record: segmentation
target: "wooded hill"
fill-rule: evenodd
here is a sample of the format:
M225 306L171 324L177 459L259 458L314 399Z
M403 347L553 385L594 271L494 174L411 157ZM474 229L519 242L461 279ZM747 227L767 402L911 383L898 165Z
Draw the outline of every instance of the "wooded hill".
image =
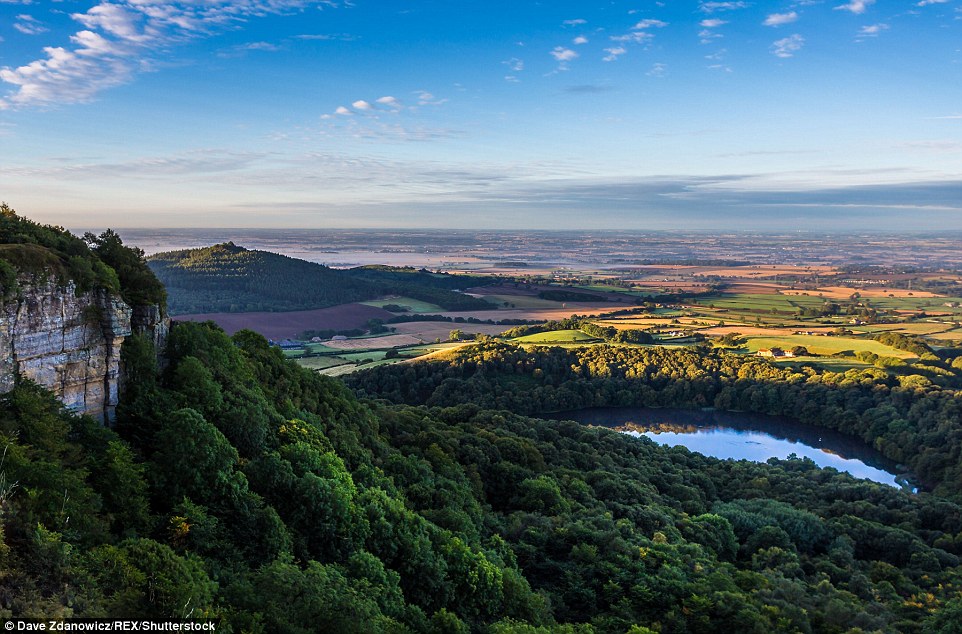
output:
M270 252L246 249L230 242L209 247L161 253L150 257L147 264L167 288L171 315L197 313L310 310L397 294L432 303L448 310L467 310L491 307L487 302L451 290L465 287L465 278L408 268L374 266L342 270ZM493 278L471 278L469 284L475 286L490 283Z

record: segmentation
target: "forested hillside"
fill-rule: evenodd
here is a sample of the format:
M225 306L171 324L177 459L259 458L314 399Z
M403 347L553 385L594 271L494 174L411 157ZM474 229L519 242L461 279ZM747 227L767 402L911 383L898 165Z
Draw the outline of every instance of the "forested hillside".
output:
M827 427L857 437L895 461L910 466L920 479L938 492L962 499L962 393L953 387L958 377L939 363L913 366L910 374L896 376L876 367L837 373L806 367L795 369L751 357L702 348L646 348L607 346L526 349L514 345L491 342L455 352L450 360L383 367L348 379L363 394L405 403L447 406L469 403L531 415L595 406L707 407L787 416L811 425Z
M351 383L359 393L379 400L360 400L340 381L299 368L253 331L229 336L211 323L181 323L171 328L160 368L152 337L133 334L122 343L123 388L114 429L67 411L50 393L22 377L0 402L0 617L214 618L219 632L560 633L870 632L955 633L962 622L961 408L954 367L936 359L901 376L874 369L837 373L793 369L713 350L597 346L579 349L533 348L489 342L459 350L447 359L390 366L357 375ZM860 437L913 469L936 492L914 495L798 460L757 463L719 460L600 429L525 416L569 407L616 405L708 406L783 414ZM37 273L127 292L131 300L162 297L162 286L112 231L78 240L5 213L3 253ZM375 269L364 275L431 275L421 272Z
M357 269L341 270L265 251L249 250L231 243L226 243L204 248L155 254L147 263L168 290L170 312L175 315L197 313L307 310L372 299L391 294L400 294L436 304L448 310L462 310L491 307L486 303L473 297L450 291L463 285L463 281L453 276L434 274L423 271L382 267L362 267Z
M229 337L209 324L185 323L170 332L167 369L159 373L149 341L132 336L123 350L129 377L114 431L62 411L51 397L27 382L0 398L0 439L5 449L0 475L3 529L0 611L26 616L213 617L223 632L755 632L951 632L961 614L958 555L962 550L962 508L932 494L914 496L796 460L766 464L721 461L572 423L542 421L474 405L430 408L358 402L339 382L296 367L253 332ZM494 362L491 377L504 371Z

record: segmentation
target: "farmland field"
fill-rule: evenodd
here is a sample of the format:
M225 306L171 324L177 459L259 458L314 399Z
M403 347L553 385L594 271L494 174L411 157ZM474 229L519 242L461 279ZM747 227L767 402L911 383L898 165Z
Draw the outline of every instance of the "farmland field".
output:
M297 364L308 369L317 370L333 367L344 364L346 361L338 357L328 356L318 356L314 357L308 357L297 359Z
M512 340L517 343L547 343L551 342L566 343L575 343L596 341L597 339L586 334L579 330L557 330L518 337Z
M848 350L854 352L869 351L881 356L886 356L902 358L915 358L912 353L890 347L870 339L856 339L844 337L814 336L804 335L789 335L778 337L750 337L747 342L747 347L750 352L756 352L760 349L776 347L788 350L795 346L803 346L813 353L821 355L829 355Z
M178 315L175 321L214 321L229 334L245 329L253 330L271 339L282 339L296 336L307 330L343 330L364 327L370 319L388 320L395 315L378 307L352 303L317 310L282 312L215 313L202 314Z
M397 305L408 308L409 312L417 314L443 312L443 308L437 305L408 297L398 296L396 297L391 297L375 300L360 302L362 304L382 308L386 305Z
M436 322L416 321L390 324L397 334L407 334L418 338L422 341L431 342L437 339L446 340L452 330L458 329L467 334L476 334L497 335L512 326L484 324L458 323L440 321Z
M347 351L377 349L399 347L416 345L424 342L420 339L407 334L397 334L384 336L357 338L325 342L323 347L339 351Z

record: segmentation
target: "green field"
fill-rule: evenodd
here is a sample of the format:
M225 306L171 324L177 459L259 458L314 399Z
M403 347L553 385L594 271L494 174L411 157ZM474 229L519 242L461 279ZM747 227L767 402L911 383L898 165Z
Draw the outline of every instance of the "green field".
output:
M962 303L962 298L954 297L936 297L926 298L904 297L883 297L879 298L868 298L864 300L877 309L892 310L923 310L933 312L945 312L957 314L962 313L962 306L952 308L944 304L953 302Z
M694 302L700 305L731 310L765 311L770 312L773 308L779 312L793 313L799 308L820 307L827 299L815 296L791 296L772 294L755 294L739 293L698 299Z
M604 292L611 292L618 293L634 297L650 297L658 293L648 291L634 290L619 286L603 284L592 284L590 285L581 285L573 287L575 289L580 289Z
M869 365L853 359L845 359L834 357L815 357L803 356L799 357L786 359L776 359L775 362L780 365L785 365L795 367L803 365L816 365L825 370L839 373L847 371L851 369L865 368Z
M753 353L761 349L769 349L775 347L788 350L796 346L804 346L811 352L818 355L827 355L836 354L843 351L851 351L855 353L863 351L869 351L880 356L885 356L903 358L914 358L912 353L887 346L870 339L859 339L844 337L838 337L803 335L788 335L777 337L748 337L747 346L748 350Z
M586 334L579 330L557 330L518 337L511 341L518 343L584 343L597 341L597 339Z
M480 298L500 308L537 309L556 309L562 307L563 302L542 299L536 296L526 295L484 295Z
M345 364L345 360L339 357L331 356L319 356L317 357L305 357L296 360L297 364L308 369L317 370L333 367Z
M934 322L903 322L892 324L881 324L858 326L851 326L852 331L873 333L884 332L895 332L908 335L930 335L949 331L954 328L953 324L940 323Z
M407 307L411 313L431 313L444 312L445 309L437 305L411 298L402 296L397 297L365 301L360 303L366 305L382 308L386 305L397 305Z

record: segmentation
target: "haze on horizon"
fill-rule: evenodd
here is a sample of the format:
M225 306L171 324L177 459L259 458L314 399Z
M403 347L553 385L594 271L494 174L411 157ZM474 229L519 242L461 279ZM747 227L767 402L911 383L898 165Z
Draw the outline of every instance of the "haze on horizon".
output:
M0 0L0 198L31 219L69 226L176 227L402 227L538 229L962 230L962 0L861 0L610 2L403 1L399 2L282 0L128 0L124 2Z

